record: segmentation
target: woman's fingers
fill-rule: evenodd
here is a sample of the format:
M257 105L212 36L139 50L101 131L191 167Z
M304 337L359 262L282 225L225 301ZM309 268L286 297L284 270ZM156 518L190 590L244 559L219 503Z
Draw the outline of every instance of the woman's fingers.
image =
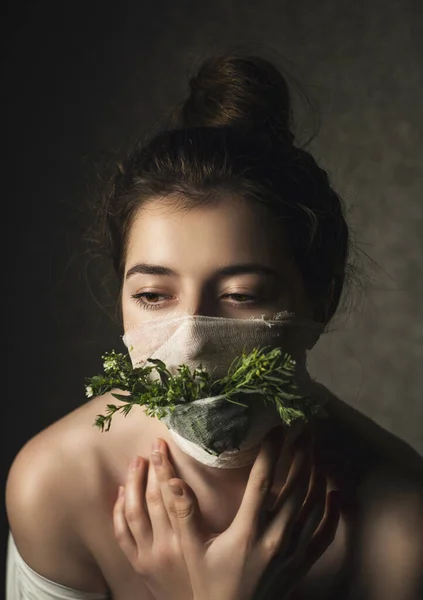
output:
M115 537L119 544L119 545L128 558L133 559L137 553L137 545L127 523L124 512L125 508L124 489L121 485L119 488L119 494L113 509L113 524Z
M289 472L287 480L275 505L272 519L262 537L264 547L268 549L272 558L277 553L284 553L291 547L292 532L295 522L305 501L311 486L312 462L311 458L312 448L312 441L310 437L301 438L297 443L295 456Z
M128 470L124 501L124 515L130 531L137 542L140 540L146 541L151 539L152 531L151 522L145 507L144 500L145 481L147 476L148 466L147 462L141 457L137 457L131 463Z
M153 532L153 536L156 541L164 540L167 542L174 532L167 509L164 504L160 482L159 483L157 472L153 464L150 463L149 467L148 476L147 487L145 495L146 502L151 522Z
M323 518L315 532L311 540L307 545L307 549L306 553L309 561L313 564L323 553L333 541L336 533L340 518L339 501L339 491L330 491L327 496L326 509Z
M193 557L196 552L199 557L202 548L204 551L204 544L207 539L202 519L199 510L197 498L188 484L180 479L176 478L174 469L168 458L168 451L166 443L160 438L158 439L160 451L153 451L152 458L158 482L160 486L163 500L163 505L174 532L176 532L185 551ZM175 488L180 490L184 493L180 495L175 493ZM160 460L156 462L156 455Z
M276 561L273 565L272 579L271 586L276 581L278 585L282 585L287 597L291 598L290 594L295 590L299 582L301 582L313 566L331 544L336 534L340 516L338 497L338 492L330 492L326 498L324 515L318 526L316 531L311 540L305 540L295 549L289 553L288 561L284 560L281 566ZM310 516L315 526L316 519ZM289 565L286 572L287 561Z
M246 529L254 531L258 530L259 525L261 521L265 505L268 504L270 491L272 486L273 476L279 454L280 448L283 442L283 431L281 427L277 427L270 431L263 442L258 455L252 467L244 494L238 511L231 526L232 530L241 533Z
M129 560L135 570L140 573L138 562L139 555L144 553L140 548L140 544L144 544L148 545L151 541L152 533L150 521L145 509L143 500L140 504L137 500L137 491L141 488L144 493L144 483L146 467L145 461L141 458L137 456L138 462L132 461L129 467L127 475L126 487L119 486L119 494L113 509L113 517L114 535L120 547Z
M308 544L323 518L326 508L326 500L327 482L324 473L315 465L313 465L310 486L307 496L301 509L299 515L294 524L291 533L291 538L293 547L293 551L302 544Z
M314 534L310 540L304 541L298 549L295 557L294 557L296 577L298 581L305 576L311 568L329 547L335 537L340 518L339 501L339 492L335 491L331 491L327 495L324 515Z
M200 513L197 499L189 486L183 481L179 479L171 479L168 483L173 494L175 511L178 519L179 534L184 554L189 561L198 560L205 553L205 544L207 537L202 518ZM182 496L176 493L175 488L182 490Z
M179 533L179 524L174 503L174 497L168 485L169 479L177 477L173 467L168 458L167 451L168 453L167 446L159 437L159 450L152 452L151 458L160 487L162 495L163 503L173 530L177 533Z

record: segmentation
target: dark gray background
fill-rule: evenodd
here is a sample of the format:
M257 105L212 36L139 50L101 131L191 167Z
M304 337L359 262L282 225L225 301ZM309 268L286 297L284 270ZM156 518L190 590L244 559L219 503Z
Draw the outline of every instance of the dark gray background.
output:
M423 453L422 419L423 415L422 235L423 33L421 0L359 0L233 1L161 0L150 3L18 3L10 5L7 26L9 37L5 53L7 142L2 145L8 159L2 189L5 296L7 395L3 400L5 432L5 474L20 447L32 436L85 401L84 380L100 370L102 351L119 347L119 328L95 302L108 300L99 287L98 264L87 265L83 235L87 222L84 206L88 197L97 190L102 164L153 123L169 105L182 99L187 91L187 75L196 56L243 42L267 44L269 51L287 58L291 70L320 105L323 125L312 147L350 208L349 218L362 248L378 263L380 270L366 267L370 280L351 316L341 315L310 356L310 371L342 398Z

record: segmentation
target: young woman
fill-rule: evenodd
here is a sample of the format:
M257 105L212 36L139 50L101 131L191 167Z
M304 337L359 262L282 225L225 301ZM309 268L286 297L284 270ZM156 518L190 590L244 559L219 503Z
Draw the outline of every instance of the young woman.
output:
M8 553L8 600L72 598L82 600L244 600L259 596L258 582L276 565L281 575L266 597L314 599L416 600L422 596L421 559L423 555L422 459L411 449L321 387L328 399L327 418L308 427L279 428L279 451L266 440L247 465L228 469L206 465L181 449L162 421L135 407L126 417L115 416L110 431L102 433L91 425L115 398L108 394L92 399L28 441L15 458L7 479L6 500L10 529ZM104 205L102 221L121 288L122 321L124 333L152 320L170 319L178 315L219 317L225 319L269 318L284 311L312 323L327 325L337 310L349 265L350 238L341 203L324 172L309 153L297 147L289 127L291 110L287 85L281 73L264 58L229 54L206 60L190 82L190 95L173 113L169 126L133 151L115 173ZM150 467L151 448L156 440L164 457L163 467ZM169 481L182 484L186 496L174 500L167 485ZM141 458L139 467L129 468L135 456ZM340 491L338 502L333 502L330 490ZM123 498L117 498L120 485L126 489Z

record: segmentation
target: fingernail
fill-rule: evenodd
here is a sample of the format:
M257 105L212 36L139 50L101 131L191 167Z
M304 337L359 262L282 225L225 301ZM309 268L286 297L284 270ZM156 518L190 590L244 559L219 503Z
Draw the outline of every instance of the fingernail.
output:
M135 470L139 468L140 464L140 457L137 456L131 461L130 466L130 470Z
M152 450L155 451L161 451L161 443L159 439L157 438L156 438L153 443L152 446Z
M171 491L175 496L179 496L179 497L183 495L183 491L181 487L175 484L168 484Z
M155 450L151 455L151 459L154 465L157 466L161 466L163 462L163 455Z
M118 498L120 499L123 498L124 494L124 486L119 486Z

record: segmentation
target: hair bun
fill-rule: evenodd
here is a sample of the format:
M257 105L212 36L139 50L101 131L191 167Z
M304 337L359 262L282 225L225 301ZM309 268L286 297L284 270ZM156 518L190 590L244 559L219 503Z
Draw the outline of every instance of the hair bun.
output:
M189 80L190 93L188 97L180 106L173 119L177 126L183 128L208 127L233 127L269 138L273 141L282 142L292 145L294 141L294 136L290 129L291 117L291 97L287 83L281 72L266 59L256 56L237 56L233 52L206 59L200 66L198 70Z

